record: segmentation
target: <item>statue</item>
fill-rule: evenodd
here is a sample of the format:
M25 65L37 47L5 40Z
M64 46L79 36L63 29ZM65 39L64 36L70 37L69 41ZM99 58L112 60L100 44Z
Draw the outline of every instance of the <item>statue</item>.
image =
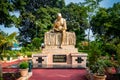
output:
M57 18L54 22L53 28L49 31L45 33L44 40L44 45L46 49L49 48L57 48L64 49L68 47L74 47L76 43L76 36L74 32L70 32L66 31L67 29L66 20L63 18L62 17L61 13L58 13L57 16Z
M61 13L58 13L57 15L57 19L55 20L53 28L55 32L61 32L62 34L62 39L60 47L61 49L62 47L61 46L64 45L66 34L67 27L66 24L66 20L63 18L62 17Z

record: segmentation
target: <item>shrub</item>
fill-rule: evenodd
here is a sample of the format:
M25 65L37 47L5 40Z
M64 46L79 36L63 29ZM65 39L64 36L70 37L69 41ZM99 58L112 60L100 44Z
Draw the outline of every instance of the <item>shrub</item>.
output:
M33 46L37 49L39 49L41 45L41 39L39 38L34 38L32 41Z
M29 66L28 62L21 62L19 66L20 69L27 69Z
M32 52L25 52L25 53L28 57L32 57Z
M98 75L104 75L105 70L104 72L105 69L104 69L106 66L105 60L103 59L98 59L92 66L91 64L91 68L92 72L97 74Z

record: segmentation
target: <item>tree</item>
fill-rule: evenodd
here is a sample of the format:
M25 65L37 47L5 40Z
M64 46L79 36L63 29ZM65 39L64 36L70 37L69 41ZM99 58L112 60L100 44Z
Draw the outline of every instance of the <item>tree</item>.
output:
M27 12L25 11L30 12L32 12L37 11L35 10L41 7L47 7L48 6L52 8L54 7L58 8L62 8L66 5L65 4L64 0L13 0L12 2L14 3L16 10L20 10L20 12Z
M62 13L64 18L66 18L68 31L74 31L76 34L77 39L76 37L77 41L77 47L78 47L80 42L84 40L85 40L85 35L86 37L85 32L85 30L87 26L87 15L88 17L86 7L83 6L79 4L71 3L65 7L61 10L61 14Z
M55 18L55 14L59 12L60 11L59 8L61 8L65 6L64 0L50 0L52 1L46 0L17 0L13 1L13 2L16 8L16 10L19 10L20 11L19 24L18 22L19 27L18 28L20 32L20 34L18 38L19 40L23 42L24 46L25 45L30 42L31 42L33 38L38 37L42 38L42 42L43 40L43 34L51 28L53 21Z
M4 23L5 27L11 27L12 25L13 23L14 25L14 18L16 18L15 15L9 15L11 14L9 13L14 11L13 3L12 5L11 0L0 0L0 25L3 25Z
M119 38L120 38L120 34L118 32L120 31L119 27L120 23L119 24L120 18L120 12L119 14L120 3L116 3L112 8L104 9L106 8L100 8L100 10L95 14L97 15L94 15L91 21L92 29L93 33L97 35L98 35L104 39L104 41L109 41L113 40L113 39L118 37Z
M87 27L88 31L88 36L87 34L88 38L88 50L90 46L90 44L89 46L90 38L90 34L91 26L90 22L92 18L93 15L97 13L96 12L99 8L99 3L103 0L85 0L85 2L83 4L87 7L88 21L88 29Z
M115 55L119 53L117 51L119 50L116 49L118 44L119 44L120 38L120 32L119 34L120 30L119 28L120 22L119 24L120 19L120 15L119 11L120 7L120 3L117 3L113 5L113 7L107 9L105 8L101 8L97 11L96 15L93 16L91 21L90 23L92 27L92 32L93 30L94 35L98 36L98 40L99 38L102 42L103 40L103 48L102 46L103 51L111 55L113 54Z
M13 44L13 40L15 39L16 33L15 31L14 33L12 33L9 35L5 36L1 34L0 35L0 53L4 53L4 50L8 49L7 48L12 46Z
M103 28L108 25L105 25L106 23L109 19L109 17L107 16L109 16L106 9L104 8L100 8L98 12L97 11L96 15L93 16L91 22L91 23L93 34L98 34L96 35L102 36L103 32L104 34L106 30Z
M53 23L56 17L56 14L59 12L61 12L64 18L66 18L67 21L68 31L74 31L76 33L77 37L77 41L78 43L83 40L85 40L85 31L84 31L87 27L88 23L87 18L88 17L87 12L87 8L84 6L80 4L76 4L72 3L66 6L64 0L50 0L52 1L44 0L14 0L13 2L16 8L16 10L19 10L20 12L20 16L18 20L18 24L19 26L18 28L20 32L18 39L23 42L24 45L31 42L35 37L38 37L42 39L41 41L43 41L43 37L45 32L51 29L53 25Z

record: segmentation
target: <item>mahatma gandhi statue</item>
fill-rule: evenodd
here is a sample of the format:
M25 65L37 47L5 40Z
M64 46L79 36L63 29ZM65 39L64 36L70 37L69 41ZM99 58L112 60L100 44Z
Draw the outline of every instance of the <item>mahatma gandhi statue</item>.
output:
M66 20L63 18L62 17L61 13L58 13L57 16L57 18L54 23L53 30L57 32L61 32L62 34L62 39L60 47L60 49L62 45L64 45L66 34L67 27L66 24Z

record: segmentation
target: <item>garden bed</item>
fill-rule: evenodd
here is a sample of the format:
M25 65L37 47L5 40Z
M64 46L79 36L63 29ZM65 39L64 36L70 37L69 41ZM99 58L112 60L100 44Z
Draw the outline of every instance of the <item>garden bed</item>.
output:
M3 73L3 80L16 80L21 77L20 73L19 72L17 73Z

